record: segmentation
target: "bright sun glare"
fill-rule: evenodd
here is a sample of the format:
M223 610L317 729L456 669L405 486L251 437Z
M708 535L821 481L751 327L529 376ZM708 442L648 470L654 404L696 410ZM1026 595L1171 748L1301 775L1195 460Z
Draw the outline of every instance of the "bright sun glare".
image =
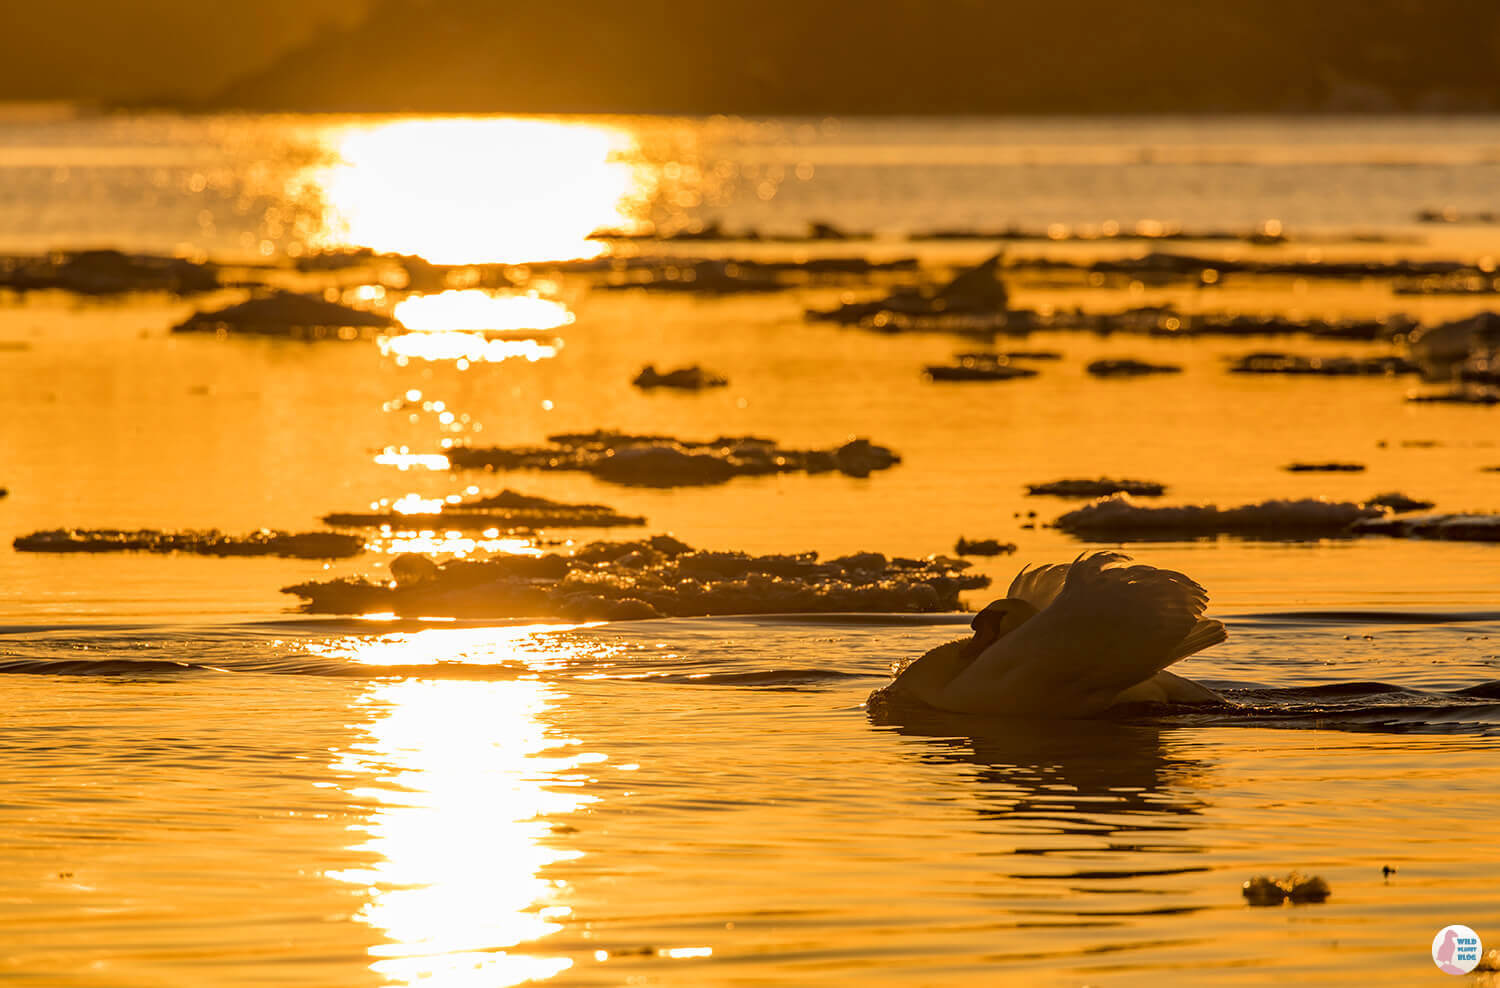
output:
M628 132L600 125L529 119L442 118L392 121L351 126L331 135L337 163L310 176L326 204L324 229L309 245L315 248L370 247L377 251L419 255L435 263L518 263L597 256L603 248L586 237L596 229L622 225L624 204L637 188L636 172L624 159L634 146Z

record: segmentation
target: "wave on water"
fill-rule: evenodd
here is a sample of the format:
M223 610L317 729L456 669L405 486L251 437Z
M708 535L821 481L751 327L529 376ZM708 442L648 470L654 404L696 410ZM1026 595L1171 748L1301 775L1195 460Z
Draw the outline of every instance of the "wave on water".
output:
M1345 682L1286 688L1259 687L1218 689L1229 702L1221 707L1205 709L1166 708L1148 712L1126 708L1116 712L1116 716L1127 719L1147 714L1158 723L1201 726L1239 726L1360 730L1396 733L1478 733L1488 736L1500 736L1500 681L1490 681L1452 690L1425 690L1377 682Z
M517 678L532 671L522 664L471 664L459 662L373 665L336 659L297 656L261 660L239 659L221 664L163 659L108 657L93 659L26 657L13 658L0 656L0 674L135 678L155 679L204 674L259 674L360 679L417 678L491 681Z
M225 673L229 670L207 664L166 660L106 658L95 659L35 658L0 658L0 673L69 676L169 676L193 673Z
M1134 705L1111 710L1102 719L1120 722L1150 722L1160 726L1310 728L1425 733L1475 733L1500 737L1500 682L1496 680L1448 691L1422 690L1376 682L1352 682L1288 688L1219 686L1228 703L1211 707L1175 707L1160 705ZM354 679L408 678L487 681L507 680L536 674L524 664L470 664L458 662L399 665L373 665L315 657L292 657L221 664L163 659L110 657L88 658L0 657L0 674L131 679L163 679L252 673ZM590 674L586 678L626 684L768 689L807 689L875 678L876 674L812 667L758 669L728 672L620 671L613 675ZM963 734L982 718L926 710L917 712L916 720L941 719L952 730ZM902 723L913 719L911 710L882 713L879 722Z
M1421 690L1375 682L1335 683L1312 687L1279 688L1259 687L1228 687L1207 680L1226 700L1224 704L1183 706L1149 703L1117 706L1089 721L1068 721L1072 724L1148 725L1155 728L1238 727L1364 731L1385 733L1458 734L1500 737L1500 681L1491 681L1455 690ZM877 724L919 734L986 734L995 724L995 718L935 710L877 697L869 706L871 720Z
M969 614L909 616L876 614L680 619L598 625L336 620L264 622L196 628L133 626L41 626L0 628L0 674L165 680L252 674L370 680L401 678L496 681L525 677L639 686L867 692L886 683L892 654L926 647L934 630L968 624ZM1328 633L1338 627L1409 626L1427 652L1451 653L1461 636L1482 651L1471 631L1476 623L1500 624L1500 612L1339 610L1256 614L1230 620L1233 628L1264 636L1265 655L1228 674L1239 680L1202 678L1228 701L1212 707L1133 706L1114 709L1101 719L1121 723L1148 723L1161 727L1226 726L1500 735L1500 679L1458 687L1453 668L1410 676L1397 671L1395 650L1365 668L1407 680L1400 685L1371 679L1270 686L1284 672L1306 674L1309 665L1276 654L1286 641L1311 642L1310 648L1337 648L1348 636ZM964 733L976 729L976 718L939 712L887 709L877 702L870 711L877 723L922 725ZM1481 673L1487 659L1464 670Z
M1500 623L1500 612L1480 611L1437 611L1361 610L1342 610L1296 611L1290 612L1259 612L1246 619L1259 626L1274 626L1317 624L1342 625L1436 625L1493 622Z
M653 683L710 686L792 687L834 682L844 680L868 679L870 674L817 668L770 669L739 672L717 673L708 672L683 674L661 673L638 677L633 677Z

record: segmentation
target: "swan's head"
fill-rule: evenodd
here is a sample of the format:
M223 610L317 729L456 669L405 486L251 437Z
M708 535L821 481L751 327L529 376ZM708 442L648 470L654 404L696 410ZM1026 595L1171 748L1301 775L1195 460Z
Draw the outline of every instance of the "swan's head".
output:
M973 640L975 657L1000 638L1014 630L1037 613L1037 609L1027 601L1019 598L1005 598L993 602L976 614L970 625L975 632Z

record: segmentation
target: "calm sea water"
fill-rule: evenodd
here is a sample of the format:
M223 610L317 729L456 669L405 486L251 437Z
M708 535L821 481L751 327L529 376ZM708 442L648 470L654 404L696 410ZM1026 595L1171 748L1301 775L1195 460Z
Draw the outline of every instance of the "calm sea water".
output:
M380 551L339 565L250 558L0 556L0 975L19 984L885 984L1411 983L1434 976L1427 948L1441 926L1463 922L1500 947L1493 766L1500 724L1500 555L1489 545L1372 541L1151 543L1129 551L1200 579L1231 637L1181 670L1226 691L1239 712L1047 724L873 717L862 704L893 662L964 631L964 617L680 620L585 627L334 621L298 616L276 588L318 576L384 572ZM440 348L173 337L167 329L195 309L243 297L82 299L50 292L0 298L0 537L58 526L313 528L322 514L410 494L439 498L471 484L609 504L705 549L949 552L960 535L1018 542L1018 555L979 564L1002 587L1021 563L1069 559L1085 547L1045 525L1069 503L1023 496L1025 483L1109 473L1167 482L1173 504L1403 491L1453 511L1497 508L1500 411L1402 403L1411 380L1248 378L1224 372L1226 359L1255 349L1377 353L1371 344L1036 335L1019 345L1063 351L1035 380L943 388L920 373L974 343L945 336L882 336L804 322L803 309L882 290L854 282L725 299L607 292L561 277L533 285L564 342L552 357L462 360ZM983 242L908 243L899 234L933 228L1167 223L1234 230L1276 220L1302 242L1173 246L1249 256L1485 257L1500 248L1495 227L1416 225L1419 208L1492 209L1500 177L1500 123L1492 121L748 121L236 118L0 118L0 252L106 245L272 263L323 246L366 245L448 261L542 261L597 252L592 229L706 222L789 233L816 221L884 234L875 243L673 245L679 253L916 255L929 267L977 261L994 248ZM443 439L516 444L600 426L696 437L751 433L821 447L863 434L902 453L900 467L868 478L786 476L673 492L614 487L578 473L477 477L376 462L381 451L440 452ZM1033 277L1011 283L1018 304L1104 308L1168 300L1190 310L1445 319L1486 308L1482 299L1394 297L1385 283L1239 281L1208 289L1082 286ZM413 300L394 290L365 298L431 330L513 326L514 301L452 294ZM1262 910L1244 905L1242 880L1297 869L1326 877L1334 895L1323 904ZM645 362L721 369L732 387L692 397L642 393L628 383ZM1082 368L1106 355L1178 362L1185 372L1160 380L1096 381ZM1140 252L1142 244L1014 245L1012 251L1075 257ZM1361 474L1287 474L1291 460L1358 460Z

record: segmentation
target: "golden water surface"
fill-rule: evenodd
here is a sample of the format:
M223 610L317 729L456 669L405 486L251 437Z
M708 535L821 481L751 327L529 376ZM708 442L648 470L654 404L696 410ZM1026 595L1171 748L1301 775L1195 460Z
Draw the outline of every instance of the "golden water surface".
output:
M1493 765L1500 714L1491 701L1419 707L1500 676L1500 557L1491 545L1384 540L1170 542L1129 547L1142 560L1183 569L1206 585L1232 636L1184 670L1230 691L1383 682L1412 692L1371 714L1303 694L1246 692L1243 718L1052 724L879 719L862 706L895 661L961 633L964 619L701 619L587 627L302 619L279 586L358 572L385 579L391 552L551 551L526 538L391 530L355 561L0 554L0 769L0 977L26 985L1094 984L1418 983L1435 976L1427 945L1444 924L1465 923L1500 945ZM1258 348L1325 354L1378 352L1370 343L1039 335L999 345L1063 352L1030 381L936 386L920 370L978 344L949 336L882 335L806 322L803 310L888 289L855 279L746 296L618 291L547 263L656 252L726 257L915 256L934 269L982 260L993 243L901 241L896 234L937 227L1158 222L1332 233L1366 226L1420 242L1180 246L1241 256L1483 256L1500 246L1489 229L1419 229L1408 217L1438 199L1468 208L1491 191L1500 131L1483 120L1439 131L1393 122L1243 125L453 119L128 119L16 136L0 179L21 188L45 164L50 213L19 223L7 250L116 244L277 263L363 246L443 265L506 265L507 288L460 269L441 287L284 270L278 278L398 316L406 331L325 344L170 334L190 312L243 298L8 296L0 307L0 535L57 527L318 528L320 515L386 503L411 512L500 487L614 507L704 549L949 554L959 536L1018 542L1018 554L976 563L1002 587L1021 564L1070 558L1086 547L1044 525L1072 503L1024 496L1024 485L1071 476L1127 475L1169 483L1171 502L1237 504L1277 497L1362 498L1397 488L1449 510L1494 510L1500 497L1500 411L1402 402L1413 380L1230 376L1225 361ZM598 427L699 438L753 433L806 449L866 436L901 453L900 467L868 477L786 475L676 491L612 486L583 473L453 474L443 452L455 442L519 445ZM1015 278L1015 304L1108 309L1170 301L1187 310L1449 319L1486 308L1483 298L1394 297L1385 283L1286 279L1187 287ZM786 233L816 219L883 234L874 242L606 244L593 231L671 229L714 220ZM1296 869L1323 875L1335 893L1322 905L1252 909L1239 894L1244 879ZM644 364L720 369L732 385L700 395L646 394L629 383ZM1100 381L1084 373L1088 361L1122 355L1183 365L1172 377ZM1012 245L1011 251L1085 258L1151 249L1134 243ZM1287 474L1291 460L1365 462L1359 474Z

